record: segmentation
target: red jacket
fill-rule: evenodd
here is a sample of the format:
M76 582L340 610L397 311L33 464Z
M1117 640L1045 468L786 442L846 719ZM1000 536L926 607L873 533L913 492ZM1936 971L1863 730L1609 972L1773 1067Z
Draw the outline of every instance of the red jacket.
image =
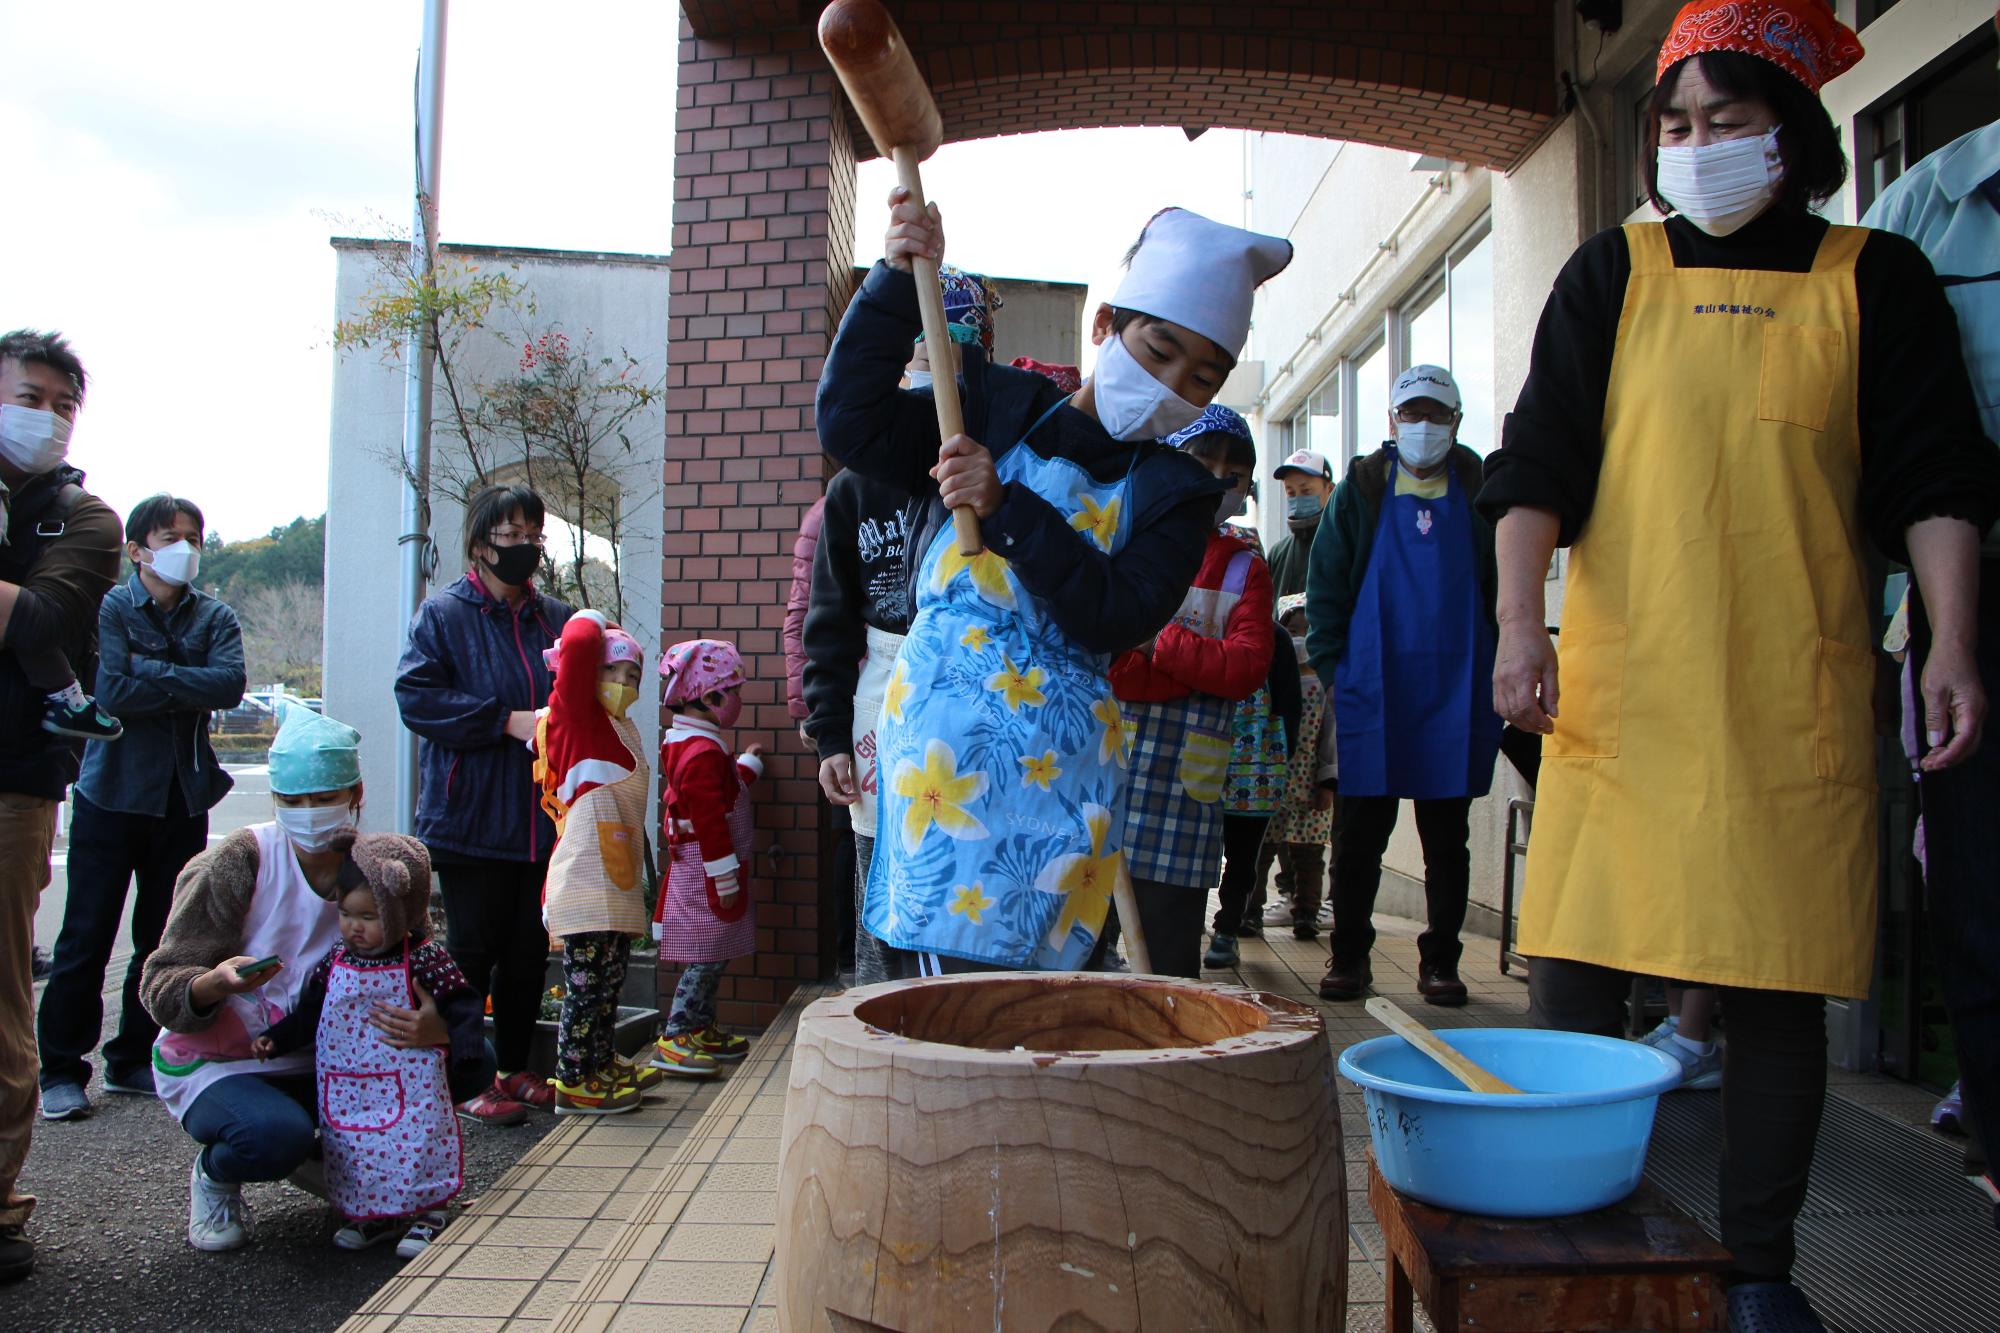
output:
M1241 540L1216 532L1209 536L1202 563L1190 589L1222 590L1230 562L1240 553L1250 553L1242 592L1229 611L1221 638L1208 638L1184 626L1179 616L1158 634L1149 657L1138 649L1119 654L1113 661L1109 676L1118 699L1134 702L1160 702L1201 692L1235 702L1246 699L1265 683L1270 671L1274 630L1272 588L1268 565Z
M803 640L804 621L810 604L814 557L820 536L825 500L823 496L814 502L803 517L793 550L792 578L783 628L783 645L786 657L788 714L796 722L804 722L810 713L803 696L803 675L807 660Z

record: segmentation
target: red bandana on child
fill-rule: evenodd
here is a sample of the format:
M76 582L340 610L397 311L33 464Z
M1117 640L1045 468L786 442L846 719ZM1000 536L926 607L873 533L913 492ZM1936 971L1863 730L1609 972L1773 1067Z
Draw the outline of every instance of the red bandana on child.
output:
M1838 20L1828 0L1693 0L1681 10L1662 45L1656 71L1662 77L1669 68L1688 57L1715 51L1732 51L1751 55L1779 66L1816 95L1824 84L1856 64L1865 52L1855 33Z

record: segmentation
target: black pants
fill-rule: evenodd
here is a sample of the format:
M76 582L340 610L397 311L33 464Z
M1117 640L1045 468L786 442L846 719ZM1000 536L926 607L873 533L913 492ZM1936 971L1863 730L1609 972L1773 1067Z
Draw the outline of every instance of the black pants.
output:
M1224 862L1219 895L1219 907L1213 922L1215 934L1234 936L1238 934L1253 891L1270 865L1260 854L1271 818L1267 816L1225 814L1223 819L1224 839Z
M1984 1164L2000 1137L2000 910L2000 818L2000 725L1990 717L1985 743L1966 763L1942 772L1923 775L1919 787L1926 834L1926 902L1931 945L1938 964L1943 997L1952 1022L1973 1159ZM1980 676L1992 708L2000 698L2000 559L1982 559L1977 629ZM1932 632L1920 598L1912 596L1911 647L1918 682L1930 651ZM1914 701L1905 702L1923 716L1920 688Z
M1394 797L1340 797L1338 804L1339 842L1334 861L1331 891L1333 910L1331 953L1334 968L1351 968L1365 964L1375 939L1371 918L1381 878L1381 861L1399 817L1400 802ZM1425 866L1427 928L1418 938L1420 965L1446 971L1456 970L1462 948L1459 937L1466 916L1469 887L1468 823L1470 799L1414 801Z
M132 955L126 968L118 1030L102 1049L108 1072L115 1078L150 1066L152 1044L159 1030L139 999L139 984L146 961L159 942L171 906L175 882L188 861L207 847L208 815L156 817L105 810L73 792L65 910L37 1020L41 1087L64 1082L87 1083L92 1069L87 1057L97 1046L103 1019L102 992L130 884L137 883L131 931Z
M460 858L436 866L447 918L447 948L473 990L483 999L491 995L497 1068L510 1074L527 1068L549 956L549 938L541 917L541 897L549 863Z
M1177 886L1149 880L1134 880L1133 887L1152 973L1200 980L1204 913L1208 894L1206 888Z
M1721 986L1720 1003L1729 1025L1721 1096L1724 1138L1720 1175L1720 1240L1733 1254L1737 1280L1785 1280L1795 1259L1794 1221L1802 1205L1823 1108L1827 1069L1824 1000L1820 995ZM1536 958L1530 962L1530 1022L1537 1027L1623 1037L1625 1004L1632 978L1628 972L1568 960Z

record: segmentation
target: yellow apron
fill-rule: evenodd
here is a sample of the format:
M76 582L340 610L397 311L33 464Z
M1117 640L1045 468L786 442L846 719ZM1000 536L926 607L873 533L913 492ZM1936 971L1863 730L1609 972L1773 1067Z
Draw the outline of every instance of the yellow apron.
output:
M1807 274L1675 267L1662 224L1627 225L1633 267L1615 347L1603 427L1604 457L1594 510L1571 553L1560 643L1560 716L1545 748L1520 926L1521 951L1691 981L1848 996L1867 994L1875 934L1875 805L1871 650L1860 549L1857 406L1859 319L1853 269L1867 231L1833 226Z

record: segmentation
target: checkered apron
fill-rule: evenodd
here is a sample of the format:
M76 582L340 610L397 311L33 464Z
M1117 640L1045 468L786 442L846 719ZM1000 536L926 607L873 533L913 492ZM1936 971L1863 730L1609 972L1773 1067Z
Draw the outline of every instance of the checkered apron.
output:
M1222 796L1234 744L1231 703L1217 696L1195 693L1174 701L1121 704L1134 736L1125 829L1126 852L1132 878L1185 887L1202 887L1214 882L1222 858ZM1253 556L1245 550L1230 560L1221 589L1191 588L1174 622L1204 637L1221 638L1231 610L1241 595Z

